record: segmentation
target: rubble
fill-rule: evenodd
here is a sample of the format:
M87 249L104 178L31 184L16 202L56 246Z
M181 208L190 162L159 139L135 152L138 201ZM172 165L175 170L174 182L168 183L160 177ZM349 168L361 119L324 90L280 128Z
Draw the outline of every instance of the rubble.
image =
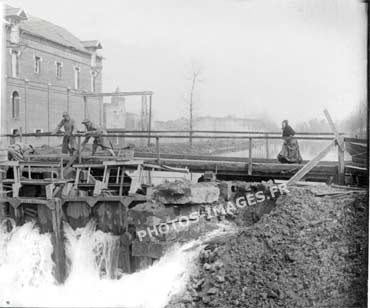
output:
M208 182L197 183L193 183L186 181L176 181L174 182L168 182L157 186L153 188L153 199L160 202L164 204L195 204L210 203L217 202L219 198L220 191L216 184Z
M294 188L289 195L279 197L271 213L263 216L258 222L250 226L248 221L236 236L208 244L202 251L198 261L198 271L193 273L185 291L186 301L179 299L170 303L166 308L183 307L226 307L230 308L237 307L366 307L367 293L368 211L367 196L361 192L350 194L320 197L315 195L316 191L309 188ZM191 294L192 301L188 302Z

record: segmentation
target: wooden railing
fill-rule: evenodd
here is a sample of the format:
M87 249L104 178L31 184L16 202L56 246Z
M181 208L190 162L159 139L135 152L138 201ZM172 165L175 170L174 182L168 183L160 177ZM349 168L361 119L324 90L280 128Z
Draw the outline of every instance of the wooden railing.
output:
M161 159L160 146L160 139L188 139L191 133L193 139L231 139L248 140L248 147L249 151L248 158L248 174L252 174L253 154L252 156L253 140L264 140L267 160L269 157L269 149L270 145L269 140L282 140L281 132L239 131L212 131L208 130L188 131L151 131L150 135L147 132L135 131L109 130L109 133L102 135L106 137L123 138L143 138L148 139L148 145L151 139L155 139L156 158L159 163ZM295 136L296 140L329 141L333 141L334 137L333 133L319 132L320 133L301 132L297 132ZM15 138L36 137L60 137L64 134L40 133L25 133L21 135L17 134L11 135L2 135L13 139L12 142L14 142ZM343 150L338 146L338 170L343 173L344 159ZM78 150L81 148L81 138L85 136L84 132L79 132L73 135L77 136ZM345 137L343 133L339 133L344 137L344 141L353 141L365 143L368 142L364 139L358 139Z

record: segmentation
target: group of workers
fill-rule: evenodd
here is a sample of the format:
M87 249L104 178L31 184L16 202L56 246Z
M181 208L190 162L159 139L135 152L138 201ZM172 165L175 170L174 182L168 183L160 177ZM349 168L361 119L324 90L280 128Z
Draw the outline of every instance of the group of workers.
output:
M107 140L103 135L106 134L106 131L88 119L86 119L81 122L85 125L86 130L85 134L85 138L81 145L81 153L90 139L90 137L94 139L92 147L92 155L95 155L96 151L99 146L104 150L108 151L110 155L115 156L112 145ZM53 134L57 134L62 127L64 129L64 133L62 145L62 153L68 153L73 156L78 154L75 138L74 134L77 133L77 128L75 120L71 118L67 112L63 112L62 119L53 132ZM8 156L9 160L20 161L24 161L24 155L33 154L35 150L31 144L27 144L22 142L18 142L8 146Z
M88 119L86 119L81 122L85 125L86 130L85 135L85 139L81 145L81 151L84 149L90 138L94 138L92 149L92 155L95 155L96 151L99 146L104 150L109 151L110 155L115 156L112 146L103 135L107 133L106 131ZM71 155L77 154L76 143L74 134L77 132L77 128L75 120L71 118L67 112L63 112L63 118L56 128L53 133L57 134L63 126L64 132L62 147L62 153L68 153Z

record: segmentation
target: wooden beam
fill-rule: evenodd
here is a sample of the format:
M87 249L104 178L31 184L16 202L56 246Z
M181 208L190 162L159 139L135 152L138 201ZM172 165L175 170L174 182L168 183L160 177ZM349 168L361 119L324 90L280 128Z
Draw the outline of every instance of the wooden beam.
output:
M135 92L111 92L93 93L88 93L84 94L85 96L92 97L102 97L109 96L107 97L133 96L149 95L153 95L155 93L151 91L137 91Z
M151 133L152 117L152 95L150 95L149 98L149 111L148 128L148 148L150 145L150 137Z
M55 273L56 279L59 283L63 283L65 279L66 273L66 264L65 251L63 235L63 231L61 221L62 214L61 216L62 209L60 200L57 198L53 200L55 203L55 209L51 210L52 214L53 236L52 234L53 249L53 253L55 264Z
M339 133L336 128L334 123L327 109L325 109L324 112L330 127L334 134L338 145L338 184L343 185L345 181L345 173L344 154L344 149L345 151L344 144L344 139Z
M320 153L304 166L292 177L291 177L287 183L287 186L290 185L294 184L301 179L311 170L319 163L321 159L325 157L335 144L335 140L334 140L328 144Z
M157 163L160 164L160 150L159 139L160 138L156 137L156 149Z
M344 151L343 137L341 136L340 135L336 128L334 123L327 109L325 109L324 112L325 115L330 127L332 130L334 134L337 141L339 147Z
M252 153L253 143L252 138L249 138L249 151L248 168L248 175L252 175L252 163L253 165Z

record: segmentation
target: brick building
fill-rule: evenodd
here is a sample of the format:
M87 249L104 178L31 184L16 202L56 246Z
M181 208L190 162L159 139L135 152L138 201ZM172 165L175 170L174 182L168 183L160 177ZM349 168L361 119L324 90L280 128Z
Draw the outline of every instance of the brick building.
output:
M5 66L6 96L6 111L5 132L11 133L19 129L24 133L43 132L52 131L60 120L63 112L68 111L82 129L81 119L88 117L99 124L103 123L102 101L99 97L84 99L84 94L92 92L102 92L102 56L97 53L102 47L99 41L81 41L65 29L49 22L29 15L22 9L5 6L6 27ZM61 142L53 138L34 138L31 142L55 144Z

